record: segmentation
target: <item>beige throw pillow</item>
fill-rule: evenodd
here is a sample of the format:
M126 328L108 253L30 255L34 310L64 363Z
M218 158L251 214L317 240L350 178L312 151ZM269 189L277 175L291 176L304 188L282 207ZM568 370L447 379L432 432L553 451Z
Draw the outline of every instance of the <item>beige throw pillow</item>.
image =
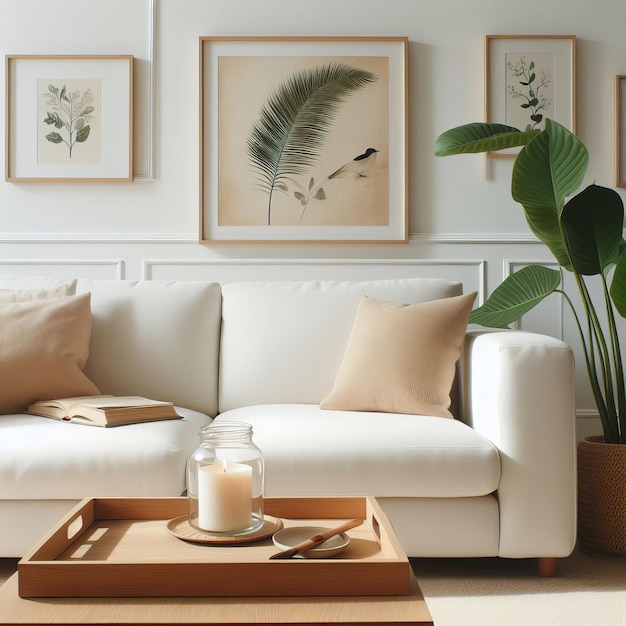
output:
M0 304L0 413L17 413L25 411L30 404L38 400L87 395L96 395L100 392L82 371L88 356L91 327L90 294L38 300L21 303Z
M411 305L387 302L363 296L360 302L346 350L331 392L320 404L322 409L375 411L382 412L430 415L450 418L450 393L455 374L455 364L460 355L471 310L476 296L474 292L465 295Z
M25 302L36 300L75 295L77 284L77 280L72 280L55 286L35 289L0 289L0 303Z

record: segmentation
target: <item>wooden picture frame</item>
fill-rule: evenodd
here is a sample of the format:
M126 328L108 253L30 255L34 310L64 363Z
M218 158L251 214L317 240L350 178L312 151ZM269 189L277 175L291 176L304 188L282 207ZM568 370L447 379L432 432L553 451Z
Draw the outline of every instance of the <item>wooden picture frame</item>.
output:
M133 55L6 55L6 161L5 177L8 182L116 182L133 180Z
M615 81L615 113L616 117L615 126L616 130L615 147L615 178L617 187L626 188L626 75L617 75Z
M546 117L558 122L574 133L576 132L576 37L571 35L487 35L485 39L485 84L486 122L491 123L503 123L522 130L529 128L542 128ZM519 147L486 154L491 157L513 157L520 151Z
M408 242L408 39L401 37L381 38L287 37L200 37L200 239L201 243L253 242L257 243L298 242L334 242L403 243Z

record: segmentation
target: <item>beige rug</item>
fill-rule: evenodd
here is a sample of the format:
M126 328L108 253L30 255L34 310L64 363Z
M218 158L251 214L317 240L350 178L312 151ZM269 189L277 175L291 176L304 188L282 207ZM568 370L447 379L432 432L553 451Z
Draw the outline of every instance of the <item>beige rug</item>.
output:
M617 557L593 556L577 550L572 557L560 560L557 576L553 578L538 577L535 561L490 559L411 559L412 565L428 604L436 626L626 626L626 559ZM18 559L0 559L0 584L16 571Z
M593 555L577 550L571 557L559 560L557 576L553 578L542 578L537 575L536 562L531 560L478 559L411 559L412 565L436 625L443 626L626 626L626 558Z

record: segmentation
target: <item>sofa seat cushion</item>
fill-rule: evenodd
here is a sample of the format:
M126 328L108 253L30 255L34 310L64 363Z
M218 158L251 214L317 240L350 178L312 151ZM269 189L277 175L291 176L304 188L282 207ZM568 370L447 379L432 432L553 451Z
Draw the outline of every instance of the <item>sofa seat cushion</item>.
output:
M22 414L4 415L0 421L0 499L79 499L85 497L140 496L179 496L186 489L185 472L187 458L198 445L200 428L211 421L206 415L186 409L177 409L184 419L144 423L108 428L71 424L47 418Z
M498 451L489 440L460 421L435 417L404 414L323 410L316 404L285 404L281 405L257 405L230 410L218 416L215 421L232 420L246 422L253 426L253 440L263 453L266 464L266 496L318 495L322 496L367 495L394 497L437 497L446 498L481 496L497 491L500 475L500 461Z

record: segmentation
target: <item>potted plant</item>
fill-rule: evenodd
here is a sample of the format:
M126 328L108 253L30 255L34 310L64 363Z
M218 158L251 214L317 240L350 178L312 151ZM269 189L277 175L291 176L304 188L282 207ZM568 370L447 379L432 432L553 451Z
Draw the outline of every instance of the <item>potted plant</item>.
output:
M603 436L589 437L579 443L579 540L584 547L626 556L626 414L626 388L616 316L626 317L626 242L623 237L624 209L620 196L614 190L593 184L574 195L582 183L588 164L588 150L575 135L553 120L545 119L545 128L522 131L504 124L473 123L447 130L436 139L435 156L441 156L501 150L521 146L512 169L512 198L521 204L531 230L551 251L560 267L558 271L539 265L530 265L506 278L494 291L483 305L472 312L469 322L491 327L507 327L552 293L560 293L570 306L579 331L589 380L602 424ZM582 305L582 313L578 313L570 296L566 293L563 278L566 271L573 275ZM597 281L601 295L596 303L589 288ZM595 469L598 461L602 468Z

